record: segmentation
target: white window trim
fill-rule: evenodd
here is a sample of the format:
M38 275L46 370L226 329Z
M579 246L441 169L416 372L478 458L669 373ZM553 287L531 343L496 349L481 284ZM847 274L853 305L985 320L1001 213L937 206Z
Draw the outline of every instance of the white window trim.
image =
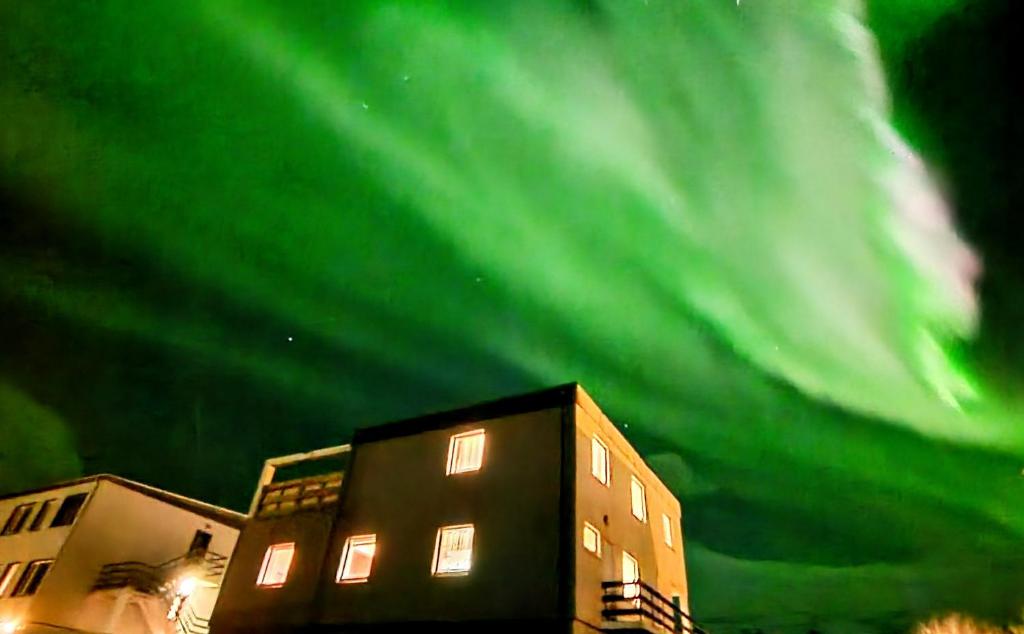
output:
M284 543L273 544L267 548L261 568L257 578L256 586L262 588L276 588L281 587L286 583L294 562L295 550L295 542L282 542ZM264 583L273 554L277 551L286 549L292 551L290 555L284 577L280 583Z
M583 535L582 542L584 550L592 554L600 559L602 556L602 536L600 531L593 525L588 522L583 522ZM588 530L592 531L596 537L596 550L591 550L586 547L586 534Z
M482 468L483 459L486 446L486 435L484 429L478 429L453 435L450 437L446 467L446 475L456 475L464 473L470 473L478 471ZM481 445L480 449L479 462L476 464L456 470L455 460L456 458L456 446L462 440L480 435L480 441Z
M606 487L610 487L611 483L610 453L607 444L603 441L596 434L591 437L591 475ZM595 445L602 447L604 458L604 466L603 473L599 475L595 473L594 456Z
M440 527L437 532L431 570L432 576L439 577L462 576L468 575L473 566L473 554L475 543L475 526L472 524L460 524L456 525L449 525ZM465 570L444 571L438 570L441 554L442 537L445 532L459 530L469 528L472 532L470 538L470 561L469 568Z
M646 489L644 485L635 475L631 475L630 497L631 515L640 521L646 523L648 517L648 513L646 497ZM642 516L637 516L634 500L634 492L637 485L640 491L640 495L642 512Z
M622 570L623 596L627 599L634 599L639 597L640 593L639 583L641 580L641 573L639 561L627 551L622 550ZM631 561L635 570L635 579L626 579L625 566L627 560Z
M663 517L662 524L664 536L663 537L665 545L670 549L674 548L673 522L669 515L663 513Z
M368 581L373 569L373 565L376 555L376 549L377 543L376 534L363 534L351 536L346 539L336 574L336 582L341 584L364 583ZM373 552L370 556L370 569L365 576L344 578L344 575L350 563L349 558L351 554L353 546L363 546L366 545L373 545Z

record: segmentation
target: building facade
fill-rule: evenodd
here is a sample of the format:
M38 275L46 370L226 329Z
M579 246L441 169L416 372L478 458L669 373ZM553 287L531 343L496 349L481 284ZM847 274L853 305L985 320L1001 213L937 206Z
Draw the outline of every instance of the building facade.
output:
M357 431L351 445L268 461L254 497L250 519L240 537L211 621L212 633L315 631L488 631L594 632L615 629L690 631L680 504L584 391L574 384ZM286 469L304 468L298 477L280 477Z
M115 476L101 475L7 496L0 499L0 633L79 632L121 634L202 634L208 631L208 622L229 557L246 516Z

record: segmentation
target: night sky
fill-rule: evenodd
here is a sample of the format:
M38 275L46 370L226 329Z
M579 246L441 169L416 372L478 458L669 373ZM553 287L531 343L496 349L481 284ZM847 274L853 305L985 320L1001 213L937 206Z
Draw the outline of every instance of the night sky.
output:
M578 379L683 500L692 609L713 633L757 626L768 631L897 632L934 613L956 610L999 621L1019 616L1024 602L1024 273L1019 220L1022 144L1013 60L1021 8L1011 0L808 0L374 1L0 0L0 493L88 473L111 472L243 510L263 458L345 442L354 428Z

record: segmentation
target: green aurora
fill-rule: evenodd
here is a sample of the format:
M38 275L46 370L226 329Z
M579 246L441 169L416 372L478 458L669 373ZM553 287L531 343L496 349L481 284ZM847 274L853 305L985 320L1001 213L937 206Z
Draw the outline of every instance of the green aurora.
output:
M979 331L978 256L958 235L939 185L893 127L920 130L914 111L892 112L877 42L893 58L962 2L884 1L862 8L849 0L591 0L587 2L249 2L0 0L0 189L19 217L0 241L0 304L12 333L0 370L0 488L11 489L85 471L107 470L236 507L243 505L263 457L340 442L360 426L571 380L582 382L683 499L694 612L714 633L753 625L768 630L895 631L933 611L955 609L1004 619L1024 606L1021 376L1000 376L969 344Z

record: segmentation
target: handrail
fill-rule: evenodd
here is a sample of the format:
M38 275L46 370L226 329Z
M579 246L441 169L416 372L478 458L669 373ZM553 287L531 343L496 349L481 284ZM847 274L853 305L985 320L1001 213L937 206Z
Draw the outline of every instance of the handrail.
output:
M208 634L209 630L209 618L201 617L195 613L194 608L189 604L185 610L183 610L184 614L179 614L176 622L179 631L183 634Z
M187 555L176 557L156 565L138 561L126 561L107 564L103 565L93 585L94 590L110 589L126 587L132 587L147 594L160 594L166 592L169 585L184 566L197 565L203 577L210 579L219 578L225 572L227 557L214 552L206 552L201 557Z
M687 612L683 610L651 586L639 580L630 582L618 580L601 582L603 602L606 606L602 611L602 617L609 620L618 621L620 617L635 617L646 618L653 623L671 632L687 632L691 634L707 634L705 630L698 625ZM624 603L629 607L618 607Z

